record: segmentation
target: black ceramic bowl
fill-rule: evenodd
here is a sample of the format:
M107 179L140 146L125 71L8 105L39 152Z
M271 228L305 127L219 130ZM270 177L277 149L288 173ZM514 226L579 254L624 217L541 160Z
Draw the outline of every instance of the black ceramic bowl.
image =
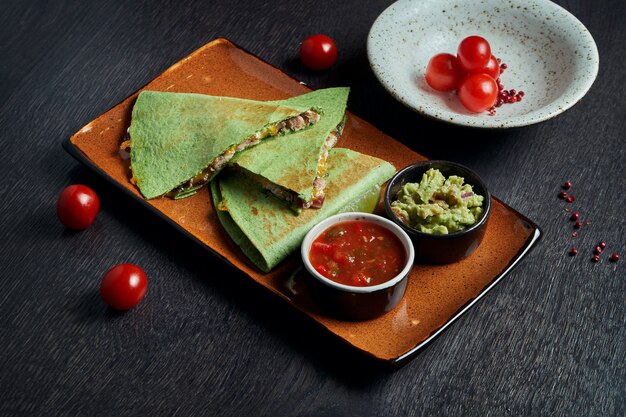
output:
M455 262L465 258L472 254L481 242L487 227L488 218L491 210L491 196L483 182L473 171L462 165L447 161L433 160L420 162L410 165L401 170L388 182L384 197L385 209L389 218L401 227L410 237L414 245L416 262L440 264L445 264ZM391 204L401 187L407 183L419 183L424 173L431 168L438 169L446 178L452 175L463 177L466 183L472 185L474 192L485 197L483 205L484 210L482 215L475 224L464 230L444 235L430 234L419 231L409 226L398 219L391 209Z
M324 220L311 229L302 241L301 252L302 259L307 270L307 284L316 303L323 309L339 317L354 320L363 320L375 318L391 310L401 301L406 289L408 277L414 262L414 250L409 236L397 225L386 218L368 213L350 212L334 215ZM381 284L370 286L352 286L338 283L320 274L312 265L309 259L309 254L313 241L324 231L336 223L355 220L362 220L376 224L389 230L398 237L405 250L405 265L401 272L393 278Z

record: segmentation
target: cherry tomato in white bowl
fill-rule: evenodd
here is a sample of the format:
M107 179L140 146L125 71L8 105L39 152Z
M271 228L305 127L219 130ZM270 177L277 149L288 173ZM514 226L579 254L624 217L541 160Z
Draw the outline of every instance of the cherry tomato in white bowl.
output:
M495 79L498 79L499 76L501 71L500 64L496 57L492 55L489 60L487 66L480 71L476 72L481 72L486 74L490 76Z
M66 187L61 193L57 201L57 215L61 223L69 229L78 230L82 230L88 228L94 221L98 213L100 205L98 197L94 190L84 185L78 184Z
M331 38L326 35L320 34L315 34L304 39L300 46L299 52L299 56L302 62L308 67L315 70L324 70L330 68L335 62L337 58L337 48L335 43Z
M449 53L441 53L434 56L429 62L426 70L425 77L428 84L437 91L451 91L457 88L463 76L455 56Z
M134 307L140 303L144 297L147 291L148 281L145 271L137 265L127 263L123 263L115 266L108 270L101 281L100 288L100 293L101 297L105 303L118 310L128 310Z
M458 46L457 57L458 62L462 70L467 73L473 73L482 72L487 66L491 57L491 47L487 40L481 36L473 35L463 39Z
M471 74L464 79L460 84L457 92L459 99L464 106L469 110L476 113L485 111L492 107L496 102L498 95L498 87L496 82L492 77L487 74L481 73Z

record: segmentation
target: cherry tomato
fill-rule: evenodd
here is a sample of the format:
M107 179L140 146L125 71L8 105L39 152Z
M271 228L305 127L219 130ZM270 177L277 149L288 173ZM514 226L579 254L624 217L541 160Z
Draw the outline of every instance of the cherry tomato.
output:
M469 110L473 112L482 112L492 107L496 102L498 94L498 88L495 80L489 75L481 73L471 74L462 80L457 92L461 103Z
M146 294L148 282L144 270L133 264L125 263L116 265L107 271L100 284L100 294L105 303L118 310L127 310L132 308L139 304Z
M302 62L308 67L315 70L324 70L329 68L333 65L337 58L337 48L334 41L328 36L321 34L317 34L306 38L300 45L299 55Z
M457 59L454 55L447 53L441 53L434 56L429 62L426 71L425 78L429 86L439 91L451 91L457 88L459 83L462 78L462 74L458 65Z
M494 78L494 80L498 78L500 74L500 65L498 61L497 62L497 58L492 55L491 56L486 67L481 71L478 71L484 73Z
M98 196L92 189L84 185L77 184L66 187L61 193L57 201L57 214L61 223L68 228L76 230L81 230L85 229L91 225L95 219L98 213L100 205Z
M462 70L467 73L472 73L483 70L487 66L491 56L491 49L489 43L482 37L474 35L466 38L460 42L457 53L457 59Z

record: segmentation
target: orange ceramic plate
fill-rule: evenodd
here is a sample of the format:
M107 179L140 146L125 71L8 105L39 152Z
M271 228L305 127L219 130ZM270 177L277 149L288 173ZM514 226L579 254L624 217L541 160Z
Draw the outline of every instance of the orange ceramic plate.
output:
M324 314L310 300L302 279L301 261L296 253L271 272L264 275L251 265L222 229L206 189L187 199L176 201L165 198L146 201L129 181L127 168L118 155L118 146L129 125L136 93L88 124L64 143L64 147L76 158L101 174L196 241L232 264L254 280L291 304L323 327L355 348L377 359L393 364L398 364L411 357L456 319L498 282L523 256L540 236L538 226L495 198L487 232L479 249L470 257L458 263L442 266L416 265L412 271L405 297L396 309L377 319L363 322L342 321ZM216 39L174 65L148 84L145 89L231 96L259 100L275 100L306 93L309 89L279 70L224 39ZM347 125L338 145L387 160L399 168L425 158L391 138L360 118L348 113Z

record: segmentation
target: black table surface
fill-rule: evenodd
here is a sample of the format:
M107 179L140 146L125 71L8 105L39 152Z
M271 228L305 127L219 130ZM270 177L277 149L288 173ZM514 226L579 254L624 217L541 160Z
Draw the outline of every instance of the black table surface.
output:
M61 1L2 1L0 17L0 126L3 147L0 258L0 416L64 416L128 415L395 416L522 416L623 416L626 412L625 336L626 254L625 178L626 62L626 8L621 0L557 0L591 31L602 59L597 80L583 100L560 116L537 125L505 131L469 130L428 120L401 106L377 83L366 58L366 39L370 26L391 1L318 1L309 3L238 1ZM495 196L538 223L544 234L539 244L493 291L404 367L393 371L383 369L332 338L288 306L200 248L64 152L61 141L192 51L217 37L225 37L314 88L344 85L351 86L350 110L426 157L461 162L479 172ZM151 281L147 297L136 309L121 314L108 309L98 296L99 279L110 266L128 261L144 267ZM81 233L67 232L57 219L54 207L60 190L72 183L88 184L101 196L101 210L94 226ZM297 60L298 43L307 35L321 32L333 36L340 51L336 66L323 73L308 72ZM588 222L575 240L564 202L556 196L567 179L578 200L572 205ZM600 263L591 262L592 251L599 240L608 243ZM608 262L611 252L622 255L620 262ZM572 245L579 248L579 256L567 256Z

